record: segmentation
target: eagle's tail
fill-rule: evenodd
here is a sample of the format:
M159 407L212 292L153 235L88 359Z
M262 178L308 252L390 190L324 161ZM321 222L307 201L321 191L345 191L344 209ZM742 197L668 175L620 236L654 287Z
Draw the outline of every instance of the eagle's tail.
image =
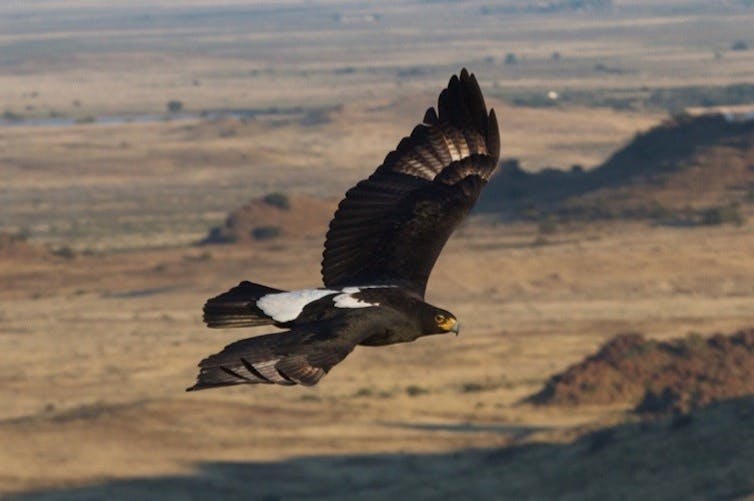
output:
M255 305L257 300L268 294L284 292L284 291L247 281L243 281L237 286L222 294L208 300L205 304L203 310L204 314L203 318L208 327L215 328L232 328L257 326L273 324L274 320Z

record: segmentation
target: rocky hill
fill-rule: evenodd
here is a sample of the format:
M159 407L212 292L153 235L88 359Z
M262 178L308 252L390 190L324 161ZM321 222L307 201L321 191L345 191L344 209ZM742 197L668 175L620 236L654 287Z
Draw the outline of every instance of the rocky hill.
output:
M337 206L337 199L325 199L301 195L290 196L282 193L270 193L261 198L255 199L230 213L222 226L212 228L201 244L259 241L290 237L298 237L322 239L327 231L327 226Z
M550 168L537 173L528 173L519 168L517 160L505 161L499 174L491 181L478 206L481 212L499 212L508 218L570 220L626 218L650 219L669 224L711 224L728 221L740 222L742 210L754 203L754 121L736 121L717 114L693 117L686 115L669 120L636 137L602 164L588 171L576 165L569 170Z
M567 170L548 168L536 173L522 171L515 159L503 161L500 171L485 190L476 208L476 212L500 214L506 220L554 221L616 219L647 219L663 224L682 225L742 223L746 213L754 210L754 120L732 120L722 114L696 116L682 115L667 121L636 137L602 164L588 171L577 165ZM223 226L212 228L202 243L244 242L296 236L322 239L337 205L337 199L324 199L301 195L291 196L279 193L271 193L231 212Z
M606 343L598 352L551 378L540 392L530 398L535 403L555 405L569 405L626 403L635 406L636 412L653 414L686 412L715 402L754 394L754 329L746 329L728 336L718 334L706 339L697 335L665 342L650 340L639 334L618 335Z

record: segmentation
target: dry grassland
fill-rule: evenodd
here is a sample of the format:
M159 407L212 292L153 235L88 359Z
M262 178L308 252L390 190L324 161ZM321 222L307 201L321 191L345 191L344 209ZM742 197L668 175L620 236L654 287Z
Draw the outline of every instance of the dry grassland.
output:
M744 496L754 491L750 399L703 412L681 433L670 424L638 425L624 407L546 409L520 403L554 373L583 358L616 332L639 331L663 339L695 332L727 332L751 325L754 308L754 227L668 228L635 223L564 227L543 240L534 226L471 221L448 243L430 282L428 299L453 311L463 322L462 334L378 349L359 348L313 389L252 387L186 394L199 359L237 338L265 331L208 331L201 324L202 301L246 278L284 288L317 285L322 240L289 238L243 246L192 246L231 211L254 197L273 191L335 197L370 172L434 101L438 88L463 65L476 72L500 117L504 155L520 157L525 167L592 165L662 117L661 111L571 107L515 108L501 99L516 90L629 88L742 82L754 79L754 51L727 52L731 41L751 35L752 10L658 12L657 2L623 2L629 10L613 15L480 15L483 3L387 4L378 23L364 21L372 5L327 3L317 8L296 4L228 2L219 10L204 2L131 3L111 10L83 0L74 4L45 0L28 7L0 6L0 110L22 114L28 122L0 127L0 231L29 233L37 252L0 255L0 494L55 499L386 497L413 493L415 498L590 498ZM180 99L189 113L220 109L268 110L254 119L185 119L33 127L28 121L59 113L67 117L161 115L171 99ZM614 75L593 71L598 62L627 70ZM311 125L307 111L338 105ZM508 51L521 56L516 67L502 63ZM617 424L607 438L587 434ZM46 243L58 250L57 257L40 248ZM563 60L549 61L557 49Z
M0 272L4 282L1 349L7 355L0 376L4 380L0 430L3 489L15 490L85 484L110 478L192 473L196 463L264 461L315 455L441 452L472 448L494 448L542 442L564 443L587 431L626 420L625 408L596 407L547 410L519 403L522 398L538 390L548 375L578 360L616 332L641 331L662 339L694 332L729 331L748 324L754 303L754 266L748 251L754 243L752 228L696 230L651 229L641 226L582 230L553 237L553 244L532 246L537 233L525 227L502 230L470 226L451 242L433 277L428 298L453 310L463 321L463 334L381 349L359 348L316 388L242 388L191 394L181 392L194 378L194 362L246 332L205 330L200 324L201 301L243 277L287 287L317 283L318 244L304 241L250 247L217 247L210 250L183 248L5 264Z

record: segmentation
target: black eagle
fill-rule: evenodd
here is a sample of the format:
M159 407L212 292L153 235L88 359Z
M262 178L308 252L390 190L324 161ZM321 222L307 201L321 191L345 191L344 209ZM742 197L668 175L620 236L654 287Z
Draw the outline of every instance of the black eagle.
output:
M349 190L338 206L327 233L322 264L324 288L285 291L245 281L231 290L205 302L204 321L212 328L248 327L272 324L287 331L238 340L200 362L198 380L188 391L240 384L314 385L358 345L376 346L413 341L422 336L459 331L454 314L423 301L428 277L447 239L473 206L482 189L497 167L500 147L499 132L494 110L488 112L475 76L463 69L439 95L437 110L429 108L409 137L404 138L370 177Z

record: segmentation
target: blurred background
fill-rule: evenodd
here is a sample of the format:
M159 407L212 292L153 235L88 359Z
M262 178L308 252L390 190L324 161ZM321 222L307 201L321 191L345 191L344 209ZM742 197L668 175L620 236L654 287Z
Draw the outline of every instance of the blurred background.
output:
M0 3L0 495L15 499L129 499L452 498L733 499L754 496L754 56L754 3L750 0L431 0L371 2L158 0L117 2L39 0ZM326 226L344 190L369 175L433 105L452 74L465 67L477 75L487 101L500 118L503 160L471 218L452 237L429 280L428 301L453 311L464 323L463 335L376 349L361 346L314 388L250 386L187 394L200 359L233 341L268 330L208 331L201 322L202 302L245 279L283 288L316 287Z

